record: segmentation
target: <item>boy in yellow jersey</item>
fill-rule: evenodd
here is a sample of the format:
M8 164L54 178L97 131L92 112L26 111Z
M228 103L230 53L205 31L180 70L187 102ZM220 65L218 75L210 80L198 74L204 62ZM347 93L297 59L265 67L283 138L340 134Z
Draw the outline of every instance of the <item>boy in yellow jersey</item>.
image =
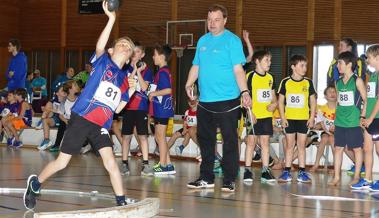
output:
M279 182L288 182L292 181L292 176L290 172L292 163L293 149L295 145L295 138L298 149L299 171L297 178L297 182L303 182L308 183L312 181L309 174L305 172L305 147L308 129L314 126L316 103L315 92L312 80L305 77L307 66L307 58L301 55L293 55L290 60L290 64L292 71L292 75L283 79L280 84L279 89L279 110L282 121L282 126L285 132L287 145L285 149L285 168L282 174L279 178Z
M321 140L317 149L316 159L314 166L309 170L312 172L316 171L319 167L321 156L323 155L324 151L326 145L331 145L333 150L334 142L334 123L336 106L337 96L336 90L334 86L328 86L324 91L324 95L327 102L325 105L319 105L318 107L317 114L319 122L321 125L322 131L321 136Z
M253 153L256 142L256 135L260 143L262 150L262 165L261 182L271 182L276 181L269 168L269 139L273 134L273 129L272 120L273 112L277 106L277 102L275 92L274 80L272 75L268 73L271 63L271 54L267 51L259 51L254 53L253 57L253 61L256 65L255 71L253 71L247 74L247 84L252 96L252 114L248 114L252 119L255 124L253 124L250 131L248 131L247 146L245 152L245 163L244 182L252 182L253 178L252 172L250 171Z

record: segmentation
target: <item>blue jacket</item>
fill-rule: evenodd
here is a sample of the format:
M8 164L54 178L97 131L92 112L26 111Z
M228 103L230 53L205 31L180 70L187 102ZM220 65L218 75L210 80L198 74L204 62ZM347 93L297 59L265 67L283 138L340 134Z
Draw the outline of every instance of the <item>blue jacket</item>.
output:
M7 87L9 91L14 90L18 88L25 88L26 75L27 69L27 59L26 55L22 52L18 52L17 55L12 57L8 68L6 73L6 77L8 81ZM9 74L10 70L14 72L14 74L11 78Z

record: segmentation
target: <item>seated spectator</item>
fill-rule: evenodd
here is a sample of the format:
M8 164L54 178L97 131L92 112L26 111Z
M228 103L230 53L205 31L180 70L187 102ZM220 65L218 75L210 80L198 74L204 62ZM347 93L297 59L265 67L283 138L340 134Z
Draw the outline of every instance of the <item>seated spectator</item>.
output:
M67 96L66 92L63 91L63 87L61 85L53 98L43 107L42 108L43 113L41 119L40 124L37 124L37 129L42 123L44 135L44 139L41 143L38 148L40 150L44 150L52 145L52 143L50 139L50 128L53 127L58 127L60 124L59 114L59 110L61 102L63 102Z
M89 78L90 74L92 70L92 64L88 63L86 64L85 65L85 70L80 72L72 78L76 81L80 88L84 88L85 85Z
M52 93L55 93L62 84L67 81L71 79L72 79L75 74L75 72L74 68L70 67L68 68L67 68L66 72L62 74L60 74L52 84L51 89L52 87Z
M17 148L21 147L23 145L21 141L17 132L18 131L24 128L30 127L32 123L32 108L30 104L26 101L27 95L27 91L23 88L18 88L15 92L15 98L16 100L19 104L19 109L17 113L17 116L15 115L6 122L4 123L4 127L6 130L10 139L12 139L13 143L12 145ZM14 142L13 140L14 137Z
M47 94L47 89L46 87L47 83L45 78L41 76L41 74L39 70L37 68L34 72L34 78L31 83L33 93L32 96L32 102L33 110L37 113L42 113L41 106L46 104Z

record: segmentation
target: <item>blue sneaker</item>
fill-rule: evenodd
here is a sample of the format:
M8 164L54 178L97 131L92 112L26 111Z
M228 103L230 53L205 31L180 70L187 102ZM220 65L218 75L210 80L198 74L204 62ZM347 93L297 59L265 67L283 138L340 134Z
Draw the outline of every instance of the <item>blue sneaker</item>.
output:
M27 186L23 196L24 205L28 210L32 210L35 208L36 202L36 198L40 193L40 184L36 175L30 175L27 181Z
M153 168L154 174L155 175L168 175L169 173L168 168L169 167L160 165L158 166Z
M173 164L169 163L167 166L167 174L171 175L176 174L175 168Z
M297 180L298 182L307 183L311 183L312 180L311 180L310 176L306 171L302 170L301 169L298 173Z
M10 137L12 138L7 138L7 144L8 146L12 146L14 142L14 137Z
M363 178L362 178L356 183L351 185L350 188L356 190L358 190L369 189L372 184L372 181L369 181Z
M353 166L347 171L347 173L349 176L353 176L355 172L355 165L351 165ZM365 175L365 167L366 166L362 165L360 174L363 178Z
M374 182L370 185L369 190L372 192L379 192L379 181L376 181Z
M23 146L23 145L22 141L17 141L15 140L13 144L13 145L15 148L19 148Z
M285 170L284 170L280 177L279 176L278 182L291 182L292 180L292 176L290 172L291 171Z

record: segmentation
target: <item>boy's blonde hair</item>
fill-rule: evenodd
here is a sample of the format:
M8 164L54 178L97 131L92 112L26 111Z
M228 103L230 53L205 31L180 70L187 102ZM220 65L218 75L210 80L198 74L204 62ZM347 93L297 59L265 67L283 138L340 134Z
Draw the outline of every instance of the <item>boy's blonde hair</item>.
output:
M375 44L371 46L367 49L366 54L367 55L371 55L375 57L379 55L379 44Z
M130 47L132 50L133 51L135 47L135 46L134 42L128 37L126 36L119 38L115 40L114 41L112 44L112 48L114 48L116 44L122 40L126 40L130 45Z

